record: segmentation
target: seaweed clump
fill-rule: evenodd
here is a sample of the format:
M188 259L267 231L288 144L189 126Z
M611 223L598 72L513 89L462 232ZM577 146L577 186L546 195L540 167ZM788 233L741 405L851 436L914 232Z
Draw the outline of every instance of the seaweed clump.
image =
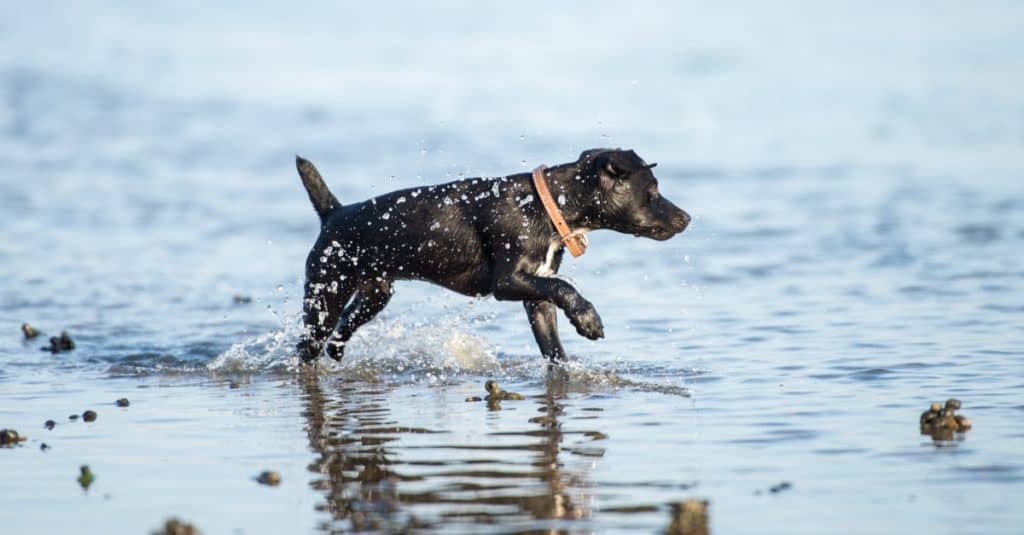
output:
M919 420L921 434L931 436L934 441L946 441L953 440L956 435L964 433L972 428L972 423L967 417L955 413L962 407L959 399L949 398L944 405L934 401L928 409L922 413Z

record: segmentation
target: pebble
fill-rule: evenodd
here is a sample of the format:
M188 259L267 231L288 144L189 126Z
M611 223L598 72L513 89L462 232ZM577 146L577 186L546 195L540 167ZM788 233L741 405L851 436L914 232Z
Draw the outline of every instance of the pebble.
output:
M778 493L792 488L792 484L789 482L783 482L769 488L770 493Z
M672 514L672 520L665 531L666 535L708 535L709 531L708 522L708 501L704 500L689 499L682 502L671 504Z
M77 480L83 489L88 489L90 485L95 481L95 477L88 465L82 465L80 468L80 475Z
M490 402L496 402L504 400L522 400L526 398L523 395L512 392L503 391L495 380L489 380L485 382L485 390L489 393L484 399Z
M70 416L69 414L69 420L75 421L76 420L79 418L79 415L75 414L71 414Z
M920 418L920 426L921 434L929 435L935 440L952 440L953 432L964 433L972 427L969 419L956 413L962 405L959 399L949 398L944 405L937 402L932 402L928 411L923 412Z
M153 533L152 535L201 535L200 531L192 525L176 518L171 518L166 521L162 529Z
M126 398L121 398L117 400L116 400L115 404L119 407L129 407L130 405L130 401Z
M252 302L252 297L239 294L233 295L233 302L236 304L248 304Z
M59 337L54 336L50 338L50 346L42 348L53 353L57 353L67 351L75 350L75 343L71 338L67 331L62 331Z
M21 329L25 338L28 339L32 339L36 337L40 334L39 331L29 324L24 322L21 326Z
M41 451L46 451L52 448L49 445L44 442L45 443L41 443L40 448Z
M86 422L94 422L97 418L97 412L90 410L86 410L82 415L82 419Z
M23 441L27 440L27 437L21 437L17 431L12 429L2 429L0 432L0 445L13 445Z
M54 420L47 420L44 424L45 429L50 430L51 430L55 427L56 423Z
M276 486L280 484L281 480L280 474L274 471L265 471L257 476L257 482L264 485L272 486Z

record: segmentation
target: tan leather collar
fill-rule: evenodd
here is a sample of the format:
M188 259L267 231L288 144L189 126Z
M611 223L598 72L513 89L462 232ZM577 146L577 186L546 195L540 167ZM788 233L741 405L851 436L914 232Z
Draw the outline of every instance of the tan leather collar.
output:
M578 257L584 254L587 244L586 238L582 231L573 232L567 224L549 190L544 174L546 166L540 164L533 172L533 182L543 206L555 228L559 234L562 242L574 257Z

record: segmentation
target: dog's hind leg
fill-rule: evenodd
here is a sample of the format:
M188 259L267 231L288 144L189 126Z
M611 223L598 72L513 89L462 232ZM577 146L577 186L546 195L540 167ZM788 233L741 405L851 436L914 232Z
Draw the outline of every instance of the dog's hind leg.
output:
M360 282L358 292L351 302L347 305L341 315L341 319L336 330L331 336L327 343L327 354L336 360L340 360L343 355L344 346L358 328L375 317L382 310L386 307L393 293L393 285L391 280L382 278L376 278Z
M305 363L314 360L320 355L324 342L335 328L342 313L343 308L355 290L355 282L342 276L341 280L333 280L328 283L320 279L308 278L305 287L305 294L303 306L303 319L306 331L297 346L301 360Z
M558 336L557 325L557 307L549 301L535 300L529 300L523 302L536 341L543 355L553 362L565 360L566 354Z

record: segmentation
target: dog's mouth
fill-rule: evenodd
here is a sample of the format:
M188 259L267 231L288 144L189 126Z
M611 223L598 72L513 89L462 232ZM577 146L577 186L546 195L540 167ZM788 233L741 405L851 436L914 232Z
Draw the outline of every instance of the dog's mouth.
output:
M634 236L654 239L660 241L666 240L674 236L676 232L662 225L655 225L648 227L639 227L632 232Z

